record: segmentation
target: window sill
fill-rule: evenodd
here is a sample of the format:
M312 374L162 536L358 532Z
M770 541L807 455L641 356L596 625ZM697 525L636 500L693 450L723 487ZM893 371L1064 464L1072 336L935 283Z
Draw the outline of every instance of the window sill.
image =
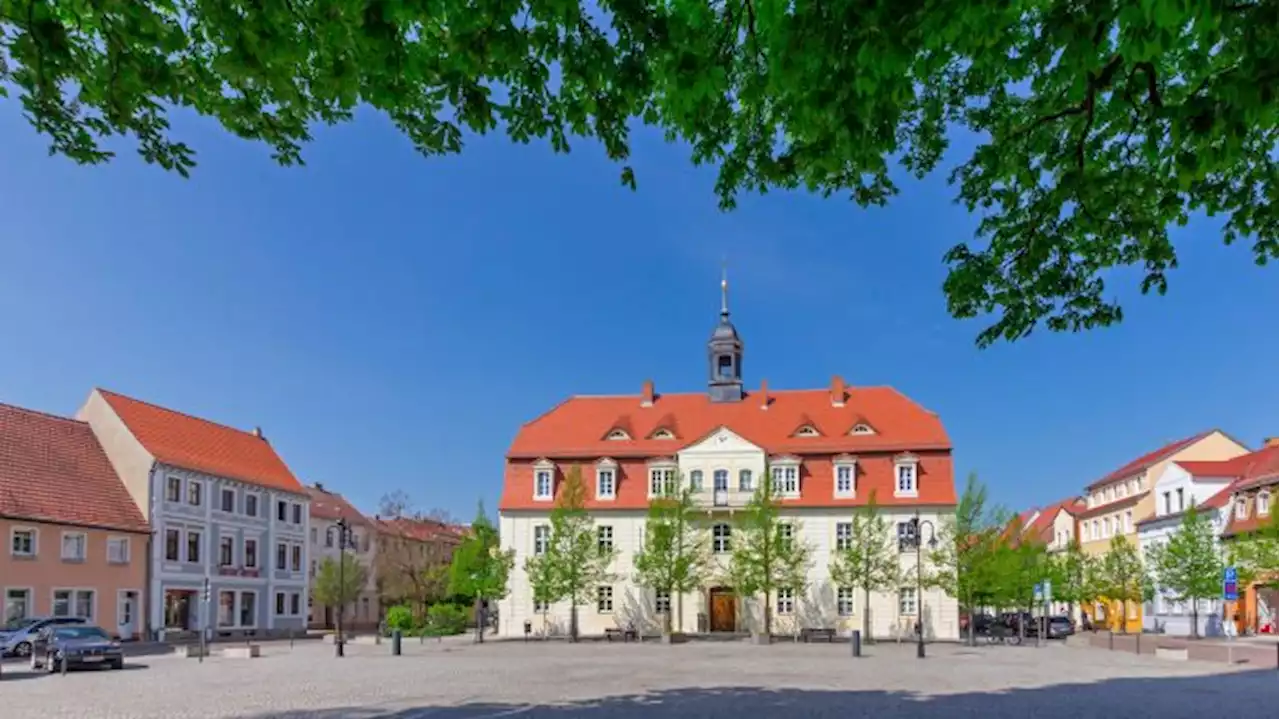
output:
M62 563L77 564L81 564L85 563L85 558L63 557L61 559Z
M900 491L894 493L894 498L918 498L918 491L913 491L908 492L906 491Z
M27 554L23 553L11 553L11 558L17 560L23 560L28 561L35 560L38 556L34 553Z
M851 492L847 493L838 492L833 495L835 499L856 499L856 493Z
M131 563L127 560L108 560L108 564L112 566L126 566Z

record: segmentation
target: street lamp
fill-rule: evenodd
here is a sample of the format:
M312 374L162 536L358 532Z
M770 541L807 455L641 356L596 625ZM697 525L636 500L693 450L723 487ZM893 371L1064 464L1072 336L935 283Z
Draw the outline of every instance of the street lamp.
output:
M921 546L922 530L927 524L929 531L929 545L932 550L937 546L936 532L933 523L928 520L922 520L917 513L911 523L916 555L916 576L917 584L916 588L917 640L917 658L924 659L926 654L923 632L923 599Z
M337 610L337 629L335 643L335 657L345 657L343 629L343 617L346 600L345 593L345 550L351 530L346 518L339 518L337 522L339 557L338 598L339 604Z

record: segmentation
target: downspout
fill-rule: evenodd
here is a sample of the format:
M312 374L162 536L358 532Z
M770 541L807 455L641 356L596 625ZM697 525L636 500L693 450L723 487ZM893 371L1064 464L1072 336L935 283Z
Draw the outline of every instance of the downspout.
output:
M155 573L154 567L155 563L153 554L155 543L154 539L156 526L154 522L157 500L154 484L155 470L155 460L148 471L147 482L149 504L146 518L149 530L146 545L146 559L144 573L144 584L139 597L141 606L138 613L142 618L140 636L153 640L158 639L158 630L152 626L152 619L153 603L155 599L152 595L152 585Z

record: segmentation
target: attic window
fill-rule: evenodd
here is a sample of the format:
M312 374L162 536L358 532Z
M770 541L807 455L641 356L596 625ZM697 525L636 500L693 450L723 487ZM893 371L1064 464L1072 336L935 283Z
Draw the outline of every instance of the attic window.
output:
M667 429L663 428L655 431L650 438L657 440L674 439L675 437L674 433Z
M804 425L797 430L794 435L796 437L817 437L821 435L818 430L811 425Z
M610 431L606 436L606 440L616 441L619 440L627 440L631 439L630 435L624 429L616 428Z
M904 454L894 458L896 480L894 497L918 497L918 458L910 454Z
M875 430L870 425L863 423L859 423L854 426L850 432L851 435L875 435Z

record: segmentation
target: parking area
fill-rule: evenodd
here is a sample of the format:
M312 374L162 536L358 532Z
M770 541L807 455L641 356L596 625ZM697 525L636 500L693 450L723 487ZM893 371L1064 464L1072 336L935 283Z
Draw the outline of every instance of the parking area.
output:
M252 717L262 719L373 719L599 716L741 717L755 716L952 718L1124 716L1128 719L1212 716L1229 706L1232 713L1269 715L1277 704L1277 672L1192 662L1170 662L1152 657L1055 645L1041 648L932 646L927 660L917 660L912 645L869 646L867 658L852 659L849 645L781 644L763 648L745 643L636 644L489 643L479 647L458 638L444 642L406 643L404 656L390 657L388 646L352 645L341 660L325 644L265 645L260 659L211 658L203 662L170 656L134 657L124 671L87 671L63 677L32 674L23 666L7 662L0 688L5 716L181 719L188 717Z

